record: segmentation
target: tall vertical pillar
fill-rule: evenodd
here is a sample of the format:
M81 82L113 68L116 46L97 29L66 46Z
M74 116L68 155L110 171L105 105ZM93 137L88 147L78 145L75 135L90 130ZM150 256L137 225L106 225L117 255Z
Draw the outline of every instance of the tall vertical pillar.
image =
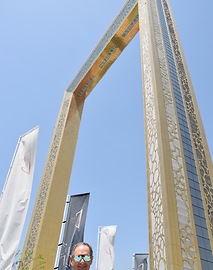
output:
M128 0L123 8L77 75L70 87L65 93L48 156L24 248L24 254L31 254L26 263L28 269L32 270L37 264L32 259L42 254L46 263L46 269L53 269L64 208L82 113L84 100L134 36L138 30L138 18L140 34L142 67L146 147L149 235L149 258L150 270L209 270L213 268L213 166L192 84L170 6L169 0Z
M34 269L38 263L37 257L42 256L44 259L45 265L45 269L53 269L55 261L62 222L68 187L70 180L70 175L74 157L83 108L84 101L78 104L73 93L66 91L63 100L56 125L47 159L36 200L23 251L22 258L24 261L26 269Z
M213 269L212 244L213 213L212 164L208 147L193 89L176 29L169 2L165 0L139 0L140 35L143 79L144 112L145 122L148 201L149 215L149 245L150 269L166 270L195 269Z

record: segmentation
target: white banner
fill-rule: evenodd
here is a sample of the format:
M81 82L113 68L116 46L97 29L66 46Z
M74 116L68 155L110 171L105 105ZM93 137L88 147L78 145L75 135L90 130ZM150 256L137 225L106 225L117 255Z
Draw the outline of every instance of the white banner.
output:
M0 199L0 270L8 270L12 269L13 260L15 255L18 250L18 246L20 241L23 228L28 208L31 192L33 179L37 144L39 127L36 127L20 137L14 154L14 155Z
M98 254L97 259L98 257L97 264L97 270L113 270L114 268L114 245L116 229L117 226L113 226L115 225L111 226L105 226L99 227L99 243Z

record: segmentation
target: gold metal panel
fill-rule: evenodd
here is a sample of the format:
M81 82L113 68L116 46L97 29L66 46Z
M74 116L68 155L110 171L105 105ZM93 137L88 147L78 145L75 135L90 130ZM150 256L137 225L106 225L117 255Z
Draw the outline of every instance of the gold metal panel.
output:
M79 128L85 99L117 58L139 30L138 21L138 16L137 1L130 1L127 10L120 10L122 24L116 25L117 29L101 50L99 54L95 57L87 71L82 77L71 92L72 83L65 92L58 118L54 132L49 152L43 174L35 205L24 246L22 258L32 253L25 262L26 269L34 269L36 262L31 259L41 255L44 257L46 269L53 269L55 261L64 210L69 182L78 135ZM122 22L122 16L125 18ZM91 58L93 60L93 52Z
M120 55L125 48L130 42L134 37L139 30L139 25L138 4L134 8L106 45L103 49L88 71L77 86L73 91L73 92L76 97L76 101L77 99L79 103L82 99L84 100L91 92L96 85L114 62Z

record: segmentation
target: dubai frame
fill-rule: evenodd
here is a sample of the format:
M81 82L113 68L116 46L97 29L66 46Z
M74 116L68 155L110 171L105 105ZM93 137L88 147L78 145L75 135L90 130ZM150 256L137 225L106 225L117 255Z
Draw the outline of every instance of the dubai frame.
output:
M170 6L169 0L128 0L65 92L52 140L25 243L23 253L33 252L31 258L41 254L44 258L46 263L46 269L53 269L71 172L84 102L86 98L109 68L140 29L140 38L142 66L145 128L148 202L149 238L149 269L169 270L192 269L213 270L213 178L213 166L195 96ZM26 263L28 269L35 269L34 261L30 259Z

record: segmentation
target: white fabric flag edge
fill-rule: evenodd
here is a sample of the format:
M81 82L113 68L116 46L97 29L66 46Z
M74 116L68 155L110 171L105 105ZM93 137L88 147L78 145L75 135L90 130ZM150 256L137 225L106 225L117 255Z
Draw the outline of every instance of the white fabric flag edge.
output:
M20 136L16 148L7 176L0 200L0 270L7 270L11 269L14 257L17 251L25 221L29 203L32 187L34 172L39 128L38 126Z
M99 244L97 260L97 270L113 270L114 268L114 246L115 236L117 227L116 225L113 225L109 226L100 226L99 229L100 230L99 235Z

